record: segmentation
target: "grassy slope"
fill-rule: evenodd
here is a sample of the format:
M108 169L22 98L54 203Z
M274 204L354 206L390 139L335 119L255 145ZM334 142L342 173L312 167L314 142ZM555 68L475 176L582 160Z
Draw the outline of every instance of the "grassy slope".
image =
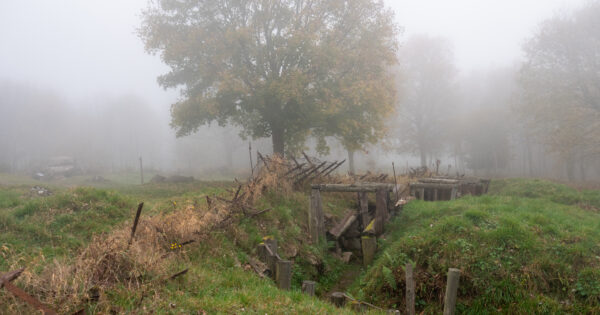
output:
M324 292L334 284L345 268L345 264L326 254L326 243L316 247L308 244L304 235L308 202L304 194L294 193L284 197L277 194L268 194L259 202L258 209L272 208L273 210L260 216L260 220L246 219L238 226L234 235L216 233L209 242L184 247L169 269L173 273L189 267L189 272L184 276L160 285L150 285L144 289L117 286L104 293L99 302L82 304L90 313L103 312L109 309L119 312L139 309L161 313L188 313L203 310L209 313L235 313L243 310L255 313L346 313L318 299L305 296L299 292L301 280L318 278L318 294ZM144 200L151 205L144 215L176 210L186 204L204 201L203 196L210 194L223 194L232 184L218 183L168 184L138 186L114 185L112 190L89 188L64 188L59 185L51 185L55 195L43 198L30 195L28 186L0 186L0 248L2 256L0 270L4 271L22 266L35 273L39 272L54 259L68 261L84 247L94 234L107 232L119 226L130 224L137 201ZM271 280L258 278L254 273L245 269L248 255L254 255L255 248L264 235L274 235L280 242L280 252L283 258L295 258L292 292L284 292L277 289ZM8 312L29 313L31 309L0 290L0 300L9 302ZM331 212L339 213L349 206L349 201L331 196L323 200ZM324 261L316 267L306 257ZM155 280L166 275L154 275Z
M467 197L455 201L434 203L417 201L408 204L401 215L388 225L388 239L380 242L383 247L376 261L353 287L353 293L380 304L403 307L404 277L403 266L410 261L416 265L417 279L417 309L433 314L441 312L446 272L450 266L462 269L458 307L461 313L470 314L502 313L511 314L599 313L600 305L600 191L577 191L566 186L545 181L517 179L494 181L489 195L480 197Z

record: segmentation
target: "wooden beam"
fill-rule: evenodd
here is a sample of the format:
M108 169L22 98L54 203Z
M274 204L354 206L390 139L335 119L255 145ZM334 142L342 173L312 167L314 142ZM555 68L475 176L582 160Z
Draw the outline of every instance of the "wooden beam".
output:
M335 226L331 229L330 228L329 232L335 239L337 239L356 221L357 217L357 216L354 211L350 210L346 214L342 220Z
M387 206L387 190L381 188L376 191L376 202L375 225L375 233L380 236L384 230L384 225L388 218L389 214Z
M325 192L375 192L379 189L385 189L389 191L393 191L393 184L375 183L361 183L359 184L315 184L310 186L314 189L318 189Z

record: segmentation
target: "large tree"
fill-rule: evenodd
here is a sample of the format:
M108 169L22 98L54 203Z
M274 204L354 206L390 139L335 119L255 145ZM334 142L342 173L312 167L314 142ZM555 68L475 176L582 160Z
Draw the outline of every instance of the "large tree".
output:
M286 146L293 147L303 143L312 130L324 126L324 119L347 105L336 103L330 89L346 77L343 61L352 50L366 40L375 44L365 51L376 57L389 54L395 47L395 31L391 12L383 6L382 1L373 0L161 0L152 2L144 14L140 34L149 52L160 53L162 60L171 68L170 72L160 77L158 82L165 88L182 87L180 100L172 106L172 126L177 129L177 136L183 136L195 132L199 126L215 121L221 125L232 124L241 126L244 134L255 138L271 136L274 153L283 154ZM381 65L390 59L386 58L378 61Z
M401 79L397 81L402 95L399 102L400 131L399 135L404 149L419 153L422 167L427 165L427 158L432 158L441 151L445 134L443 124L444 120L450 112L455 101L456 89L456 70L453 63L453 52L449 42L442 38L431 37L424 35L417 35L408 39L400 51L400 67Z
M587 4L584 8L569 15L555 17L543 23L538 33L525 44L526 60L520 72L521 101L519 109L533 131L551 150L560 154L565 162L568 178L575 179L575 166L579 164L582 176L585 174L584 163L597 158L600 153L600 2L594 1Z

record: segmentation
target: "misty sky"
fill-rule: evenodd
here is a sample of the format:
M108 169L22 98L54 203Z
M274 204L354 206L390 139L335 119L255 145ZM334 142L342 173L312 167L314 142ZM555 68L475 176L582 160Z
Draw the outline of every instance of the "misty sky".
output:
M175 91L165 91L156 84L156 77L168 70L157 57L146 54L134 30L139 26L140 12L146 5L147 0L17 0L0 0L0 81L5 79L53 90L73 103L89 100L101 95L118 96L124 94L135 95L156 106L169 104L178 96ZM539 22L557 13L574 8L582 4L583 0L385 0L396 11L398 23L405 29L402 39L413 34L424 33L448 38L454 45L457 65L463 73L483 68L510 65L519 59L521 43L534 32Z

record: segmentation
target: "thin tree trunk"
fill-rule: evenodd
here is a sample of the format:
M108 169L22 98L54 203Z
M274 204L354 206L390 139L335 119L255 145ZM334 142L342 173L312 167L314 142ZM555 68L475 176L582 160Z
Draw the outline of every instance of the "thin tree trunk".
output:
M355 161L354 159L355 151L347 149L349 165L349 173L353 175L354 173L355 175Z
M427 166L427 157L425 152L424 149L420 148L420 158L422 168Z

